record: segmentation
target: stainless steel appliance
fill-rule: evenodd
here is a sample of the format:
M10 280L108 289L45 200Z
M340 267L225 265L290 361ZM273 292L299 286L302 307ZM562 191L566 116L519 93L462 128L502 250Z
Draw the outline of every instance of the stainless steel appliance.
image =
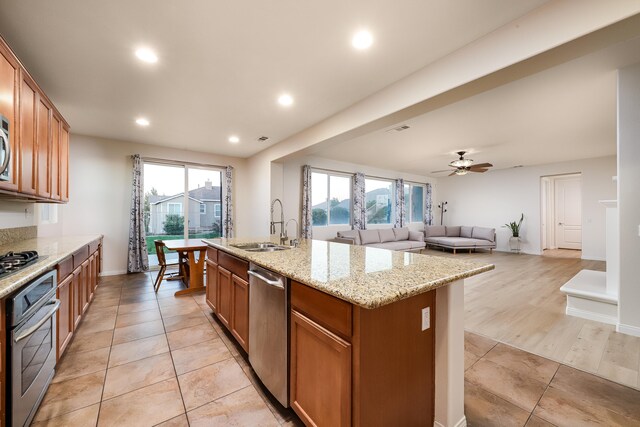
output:
M0 278L4 278L6 276L30 265L40 259L36 251L27 251L23 252L9 252L3 255L0 255Z
M7 118L0 115L0 181L8 181L10 176L10 170L11 148L9 138L9 122Z
M289 407L289 354L288 350L289 334L288 309L289 301L289 291L286 278L258 266L252 263L248 272L250 276L249 309L249 360L254 370L265 386L283 406Z
M8 426L21 427L29 425L55 373L56 357L56 319L55 314L59 309L60 301L56 299L57 274L55 270L47 273L32 281L7 301L8 346L7 353L7 404L9 421Z

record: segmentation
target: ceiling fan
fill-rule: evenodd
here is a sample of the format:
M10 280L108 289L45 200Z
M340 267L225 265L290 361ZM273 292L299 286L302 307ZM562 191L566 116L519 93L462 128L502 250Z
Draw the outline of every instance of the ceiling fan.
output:
M465 175L469 172L483 173L489 170L487 169L493 166L493 165L489 163L482 163L474 165L472 159L464 158L466 151L458 151L459 159L453 161L449 163L450 168L451 167L455 169L448 176L459 175ZM434 171L431 173L448 172L451 170L441 170L439 171Z

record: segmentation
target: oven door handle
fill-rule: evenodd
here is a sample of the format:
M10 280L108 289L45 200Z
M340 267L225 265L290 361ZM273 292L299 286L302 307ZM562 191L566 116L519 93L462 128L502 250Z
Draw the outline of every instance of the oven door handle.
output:
M14 342L17 343L31 335L39 329L43 325L60 309L61 301L56 299L55 301L47 304L44 306L53 305L53 306L49 313L44 317L35 325L31 327L23 333L18 336L14 338Z

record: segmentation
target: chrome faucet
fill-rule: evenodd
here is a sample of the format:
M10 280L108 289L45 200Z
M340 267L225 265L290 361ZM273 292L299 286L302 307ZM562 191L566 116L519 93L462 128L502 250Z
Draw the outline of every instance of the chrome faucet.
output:
M291 239L289 243L290 243L290 246L297 247L298 247L299 241L299 224L297 220L293 218L286 222L284 229L284 233L285 241L286 243L287 235L287 230L288 224L292 221L294 221L296 225L296 230L295 239Z
M270 234L276 234L276 224L280 224L281 229L280 236L280 240L281 244L287 243L286 242L287 237L286 234L284 220L284 215L282 201L276 197L271 204L271 209ZM280 221L276 222L274 220L274 206L277 201L280 205L281 211L281 216Z

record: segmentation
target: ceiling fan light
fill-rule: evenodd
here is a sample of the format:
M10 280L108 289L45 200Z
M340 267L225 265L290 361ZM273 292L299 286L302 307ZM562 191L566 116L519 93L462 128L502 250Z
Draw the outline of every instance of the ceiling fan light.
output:
M464 175L465 175L469 172L468 171L467 169L459 169L455 171L455 174L459 176Z
M465 167L465 168L470 166L473 164L473 160L471 159L457 159L459 160L452 161L450 164L450 166L455 167Z

